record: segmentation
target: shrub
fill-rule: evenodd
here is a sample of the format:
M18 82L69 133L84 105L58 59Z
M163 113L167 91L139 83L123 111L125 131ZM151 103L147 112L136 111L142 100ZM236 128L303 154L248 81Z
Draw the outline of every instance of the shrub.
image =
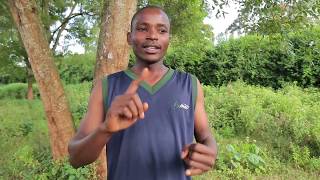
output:
M77 128L80 121L84 116L87 110L88 103L91 90L92 84L91 82L86 82L84 83L67 85L65 89L69 102L75 126Z
M11 98L18 99L25 99L27 94L27 84L23 83L14 83L6 85L1 85L0 88L0 99L13 99ZM33 85L33 93L35 97L40 97L40 94L38 89L36 85Z
M40 100L29 101L27 100L5 99L7 100L0 100L0 130L1 134L0 139L0 150L1 154L0 159L0 176L4 179L74 179L96 179L94 165L87 166L84 168L75 169L70 166L66 159L59 161L53 161L50 152L48 132L43 107Z
M260 148L255 144L255 140L251 140L247 137L245 142L240 141L235 144L228 144L224 146L219 146L220 152L216 164L216 169L222 173L226 174L229 178L236 179L243 179L250 175L259 174L266 174L268 169L266 160L265 162L266 153Z
M291 142L299 146L305 146L309 148L311 157L315 157L320 156L320 104L319 98L320 94L319 90L311 89L302 89L296 86L287 86L282 90L275 90L247 85L242 82L237 82L219 88L215 88L207 86L204 87L205 95L205 103L208 114L210 126L216 129L217 133L225 137L244 137L248 136L264 142L270 145L275 150L274 155L286 160L290 159L288 151Z
M312 157L311 157L309 148L305 146L304 147L300 147L294 144L292 144L290 145L291 153L291 159L296 167L307 169L311 170L320 172L320 158Z
M93 80L94 72L95 55L92 53L88 53L86 54L76 55L72 55L61 58L57 58L57 65L59 70L60 76L60 78L68 84L73 84L85 82L90 82Z
M58 161L52 161L49 150L44 153L39 152L35 152L31 146L27 145L20 148L15 152L13 157L9 160L11 160L7 165L11 167L11 171L9 177L19 179L46 179L50 180L61 179L83 179L81 180L90 179L97 179L95 169L93 165L76 169L73 168L66 159Z
M319 77L320 71L320 27L316 27L311 29L297 31L290 34L285 37L277 34L269 36L249 35L236 39L231 39L225 42L220 43L212 49L207 51L205 58L201 61L193 61L192 68L183 68L197 76L204 83L210 85L225 85L232 81L240 79L249 84L265 86L276 88L281 88L285 82L296 82L297 86L308 87L313 86L320 87L320 81Z

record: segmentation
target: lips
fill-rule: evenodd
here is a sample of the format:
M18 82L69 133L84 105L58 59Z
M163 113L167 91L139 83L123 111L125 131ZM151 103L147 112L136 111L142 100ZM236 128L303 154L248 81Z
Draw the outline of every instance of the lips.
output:
M145 44L142 46L144 50L147 54L154 54L158 53L161 49L161 46L156 44Z

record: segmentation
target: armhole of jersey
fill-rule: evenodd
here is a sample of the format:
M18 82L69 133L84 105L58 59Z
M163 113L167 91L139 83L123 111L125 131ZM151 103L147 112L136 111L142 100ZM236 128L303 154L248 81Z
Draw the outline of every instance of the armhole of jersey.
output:
M197 89L197 80L196 76L192 75L191 74L192 82L192 101L194 110L195 110L197 97L198 94Z
M108 108L108 78L107 76L103 78L102 81L102 85L103 101L104 109L105 113L107 112Z

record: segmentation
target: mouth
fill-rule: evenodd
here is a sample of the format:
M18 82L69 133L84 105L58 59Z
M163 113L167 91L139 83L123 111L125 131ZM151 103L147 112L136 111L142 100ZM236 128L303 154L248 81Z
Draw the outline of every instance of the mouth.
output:
M158 53L161 49L161 46L156 44L146 44L142 46L144 50L147 54L154 54Z

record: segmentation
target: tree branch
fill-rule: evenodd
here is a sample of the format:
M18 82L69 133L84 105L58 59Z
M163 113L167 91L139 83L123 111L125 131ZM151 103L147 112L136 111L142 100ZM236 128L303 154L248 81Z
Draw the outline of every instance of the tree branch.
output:
M59 39L60 39L62 33L66 27L69 21L70 21L70 17L72 17L73 13L73 12L75 9L77 5L77 3L75 2L71 9L70 13L69 14L65 19L61 25L56 38L54 42L54 44L52 48L52 51L55 52L55 50L59 43Z

